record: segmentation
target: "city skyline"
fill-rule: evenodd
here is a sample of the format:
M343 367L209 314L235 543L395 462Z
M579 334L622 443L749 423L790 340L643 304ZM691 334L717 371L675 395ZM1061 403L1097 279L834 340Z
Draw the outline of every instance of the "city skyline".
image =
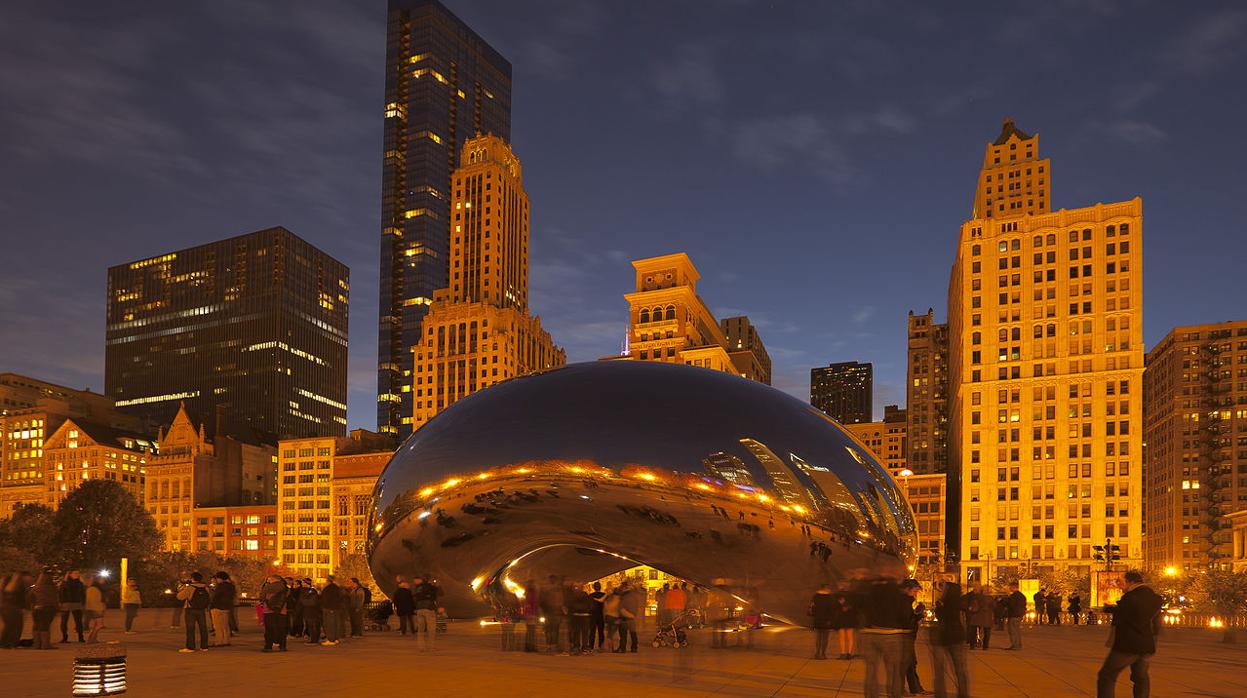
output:
M922 75L968 57L942 58L906 78L912 91L878 89L904 71L883 47L939 22L946 31L974 31L916 11L882 37L877 30L838 53L835 40L790 42L786 81L833 64L827 87L856 90L843 108L807 94L780 113L739 101L758 67L729 78L727 50L710 40L659 52L638 80L604 55L645 27L602 9L539 7L530 18L503 4L461 2L449 7L516 65L515 146L525 154L533 211L533 305L574 362L613 352L627 327L628 260L680 248L699 260L715 315L749 314L775 360L775 385L802 397L809 368L839 360L872 361L876 368L875 406L903 402L905 314L934 306L938 323L957 229L969 214L977 150L992 138L1003 115L1042 135L1055 168L1052 208L1074 208L1141 195L1148 201L1144 334L1147 349L1174 326L1235 319L1232 254L1209 258L1199 244L1220 240L1244 210L1229 173L1245 145L1220 139L1245 113L1241 96L1202 96L1201 90L1243 63L1235 42L1247 27L1243 14L1224 4L1197 18L1166 16L1167 9L1083 15L1068 24L1042 13L1009 23L1009 40L1051 39L1044 57L1019 56L1014 67L1060 73L1060 46L1077 46L1097 25L1128 24L1134 36L1094 42L1115 59L1070 80L1040 78L1023 87L998 86L989 102L983 78L921 86ZM89 48L92 74L72 73L99 92L84 116L53 88L70 75L70 64L41 51L56 42L58 7L16 10L23 35L6 37L6 52L33 77L4 73L0 94L25 108L8 113L4 147L17 166L6 169L9 223L4 239L15 263L0 296L6 369L102 392L105 267L271 225L284 225L355 269L348 425L374 429L376 249L379 136L384 7L310 5L290 23L280 10L191 8L178 17L151 11L135 26L109 25L118 18L76 16L77 21L103 21L113 37ZM741 34L741 17L757 16L760 52L774 50L783 27L873 21L871 10L836 12L743 4L707 19L706 36ZM175 86L144 61L164 47L161 32L198 47L190 54L234 48L204 81ZM287 104L268 99L270 84L295 57L261 48L259 38L282 32L312 39L307 66L284 78ZM75 165L51 186L45 158L26 149L30 139L59 140L55 159ZM191 124L205 127L206 137L176 125L180 102L195 108ZM78 211L56 206L63 185L80 187ZM707 114L693 132L673 127L692 111ZM765 246L742 244L760 229L774 230ZM652 162L668 151L681 166L654 168ZM755 208L720 206L749 193ZM589 110L573 122L561 116L573 104ZM1154 48L1165 56L1167 69L1146 63ZM238 84L245 107L219 85ZM585 35L604 33L601 47L588 47ZM208 13L202 29L191 29L195 12ZM302 94L320 72L326 85ZM231 41L216 43L219 30L233 30ZM602 106L570 97L581 90ZM618 128L637 119L645 131ZM332 38L317 27L341 27ZM892 265L881 285L877 269ZM626 182L629 197L613 195Z

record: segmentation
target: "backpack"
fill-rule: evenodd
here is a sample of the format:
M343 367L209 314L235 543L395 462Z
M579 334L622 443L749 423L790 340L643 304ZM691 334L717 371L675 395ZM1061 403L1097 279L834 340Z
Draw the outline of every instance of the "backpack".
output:
M196 586L188 602L188 607L197 610L203 610L208 608L210 601L210 597L206 587Z
M372 602L372 592L370 587L365 586L363 588L364 602L366 606Z

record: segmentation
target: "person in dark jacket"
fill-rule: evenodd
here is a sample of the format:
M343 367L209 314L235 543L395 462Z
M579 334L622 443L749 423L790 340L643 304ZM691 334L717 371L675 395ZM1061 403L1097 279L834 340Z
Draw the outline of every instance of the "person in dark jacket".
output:
M271 652L275 644L279 651L286 651L289 629L288 625L287 604L290 590L284 580L279 575L271 574L261 589L260 600L264 608L264 652Z
M0 634L0 648L7 649L15 649L19 644L23 633L24 619L24 610L27 606L27 598L30 582L28 574L24 572L15 572L0 582L0 616L3 620L3 630Z
M1042 587L1033 596L1036 616L1035 619L1035 624L1038 625L1043 624L1044 620L1046 607L1044 601L1045 597Z
M395 614L399 619L400 629L400 634L405 635L409 632L415 633L415 624L414 619L415 609L414 598L408 582L403 576L396 577L397 587L392 597L393 606Z
M53 579L52 574L45 569L39 576L29 593L29 605L32 610L32 617L34 629L34 648L47 650L56 649L51 640L51 626L59 605L59 590Z
M1068 600L1068 610L1071 615L1073 624L1079 624L1082 611L1081 598L1077 592L1072 592Z
M1124 588L1124 593L1112 611L1113 636L1110 651L1098 673L1097 682L1097 698L1113 698L1117 679L1122 670L1129 666L1134 698L1147 698L1150 694L1149 660L1156 652L1156 636L1159 630L1159 616L1164 603L1160 595L1144 584L1144 579L1140 572L1132 570L1125 573L1120 583Z
M229 621L235 605L237 591L227 571L219 571L213 578L214 583L211 590L211 596L209 606L209 611L215 635L215 646L229 646L231 642L231 630Z
M814 660L826 660L826 651L834 618L837 612L837 601L828 584L822 584L811 599L809 611L812 621L812 626L816 633L815 639Z
M936 625L931 634L931 647L934 677L934 691L937 698L944 698L948 697L947 684L947 673L950 669L955 676L958 698L969 698L970 692L966 656L967 649L965 628L962 624L962 598L959 585L953 582L945 582L940 596L935 605Z
M330 575L320 594L320 606L322 617L322 621L326 638L321 644L327 646L333 646L339 644L340 631L342 630L343 608L345 604L345 599L341 587L337 585L334 577Z
M925 605L917 600L918 594L921 590L921 585L917 580L908 579L901 583L901 589L911 600L912 605L904 638L904 678L909 694L914 695L923 695L927 693L923 688L918 673L918 662L916 654L916 642L918 630L926 612Z
M71 570L60 584L60 601L61 617L60 626L62 638L60 643L68 643L68 619L72 613L79 643L84 642L83 611L86 594L86 589L80 578L79 570Z
M298 603L302 610L306 636L306 644L319 644L321 640L323 615L320 591L315 587L310 578L306 578L298 599Z
M286 617L289 628L288 635L301 638L305 634L305 630L302 609L299 601L303 588L302 580L285 578L284 581L288 589L286 605Z
M848 580L841 580L836 591L833 595L834 610L831 621L831 628L837 631L839 652L838 659L851 660L856 650L857 631L861 624L860 602L858 598L851 588Z
M1021 592L1019 583L1015 581L1010 584L1011 591L1007 598L1007 612L1006 625L1010 642L1009 650L1018 650L1022 649L1021 622L1026 613L1027 604L1025 595Z
M866 698L876 698L879 694L878 672L881 667L884 671L886 691L889 696L901 696L905 667L904 637L912 615L912 599L902 591L895 580L887 577L879 577L862 582L860 596L863 600L864 624L861 634L862 653L866 662L863 691Z
M367 599L367 592L358 578L353 577L348 580L346 593L347 609L351 637L363 637L363 620Z
M605 628L604 605L607 594L602 591L601 582L594 582L592 586L593 591L588 594L593 601L592 608L588 642L590 651L594 649L595 643L599 651L607 650Z
M1060 625L1060 615L1062 603L1062 598L1058 592L1049 593L1045 598L1045 602L1049 625Z
M572 584L565 590L565 601L568 609L569 631L569 642L571 655L583 654L591 652L590 646L589 633L594 602L581 584Z
M988 651L990 644L990 638L994 613L993 609L994 603L992 599L981 586L976 584L970 593L966 594L965 607L969 637L968 644L972 647Z
M429 651L434 650L437 622L437 615L439 608L437 601L440 595L440 589L434 584L422 577L414 577L411 591L414 603L415 613L415 622L414 631L416 635L417 647L423 651Z

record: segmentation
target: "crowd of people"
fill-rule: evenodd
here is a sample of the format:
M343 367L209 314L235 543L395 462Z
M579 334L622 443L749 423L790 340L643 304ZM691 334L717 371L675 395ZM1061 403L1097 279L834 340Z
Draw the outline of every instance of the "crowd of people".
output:
M837 633L841 660L849 660L860 656L865 662L864 694L869 698L881 695L881 688L890 697L927 694L918 675L916 640L928 611L917 599L921 586L917 581L868 576L859 572L852 581L843 581L835 591L823 584L811 598L809 611L815 634L813 659L825 660L832 631ZM967 652L974 649L989 650L992 627L1007 626L1010 651L1022 650L1021 623L1027 612L1027 599L1015 581L1006 595L994 596L977 583L963 594L958 582L942 582L935 601L929 635L935 696L970 696ZM1111 614L1113 626L1110 651L1097 675L1097 698L1112 698L1119 674L1129 667L1135 698L1145 698L1150 690L1148 663L1155 650L1163 599L1144 583L1142 574L1133 570L1123 575L1121 600L1104 610ZM1050 624L1059 624L1060 597L1052 592L1035 597L1038 624L1047 616ZM1071 614L1081 613L1081 601L1076 594L1070 596ZM1048 615L1049 601L1057 609Z

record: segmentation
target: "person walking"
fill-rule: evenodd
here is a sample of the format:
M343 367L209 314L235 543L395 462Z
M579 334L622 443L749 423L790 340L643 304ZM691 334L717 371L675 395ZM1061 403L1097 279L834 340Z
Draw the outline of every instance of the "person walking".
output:
M0 649L15 649L20 642L23 633L24 619L23 611L27 604L27 585L25 581L26 574L22 572L14 572L0 581L0 619L3 625L3 629L0 633Z
M346 594L347 604L347 613L349 617L350 638L363 638L363 618L367 600L367 595L366 591L358 578L353 577L349 580Z
M1062 604L1062 598L1059 593L1054 592L1045 596L1045 602L1049 625L1060 625L1060 615Z
M1072 592L1068 599L1068 611L1071 616L1073 624L1080 624L1080 616L1082 612L1081 597L1077 592Z
M539 589L533 580L528 580L524 587L524 594L520 609L525 625L525 637L524 652L537 652L537 630L540 623L541 611L539 600Z
M539 598L542 614L545 619L545 635L547 651L562 651L560 632L566 612L563 586L557 575L549 575L546 585L541 589Z
M1155 638L1159 631L1159 618L1164 602L1160 595L1145 584L1142 573L1134 569L1125 573L1119 584L1125 590L1112 612L1113 635L1110 650L1097 674L1097 698L1113 698L1118 677L1122 670L1129 666L1134 698L1148 698L1150 690L1149 661L1156 651Z
M430 582L421 577L413 578L412 594L415 608L415 627L417 646L423 651L430 651L434 649L438 609L437 599L440 595L440 589Z
M298 598L298 604L302 611L306 639L305 644L321 644L323 613L320 592L313 583L311 579L307 578L303 582Z
M126 583L121 592L121 602L124 615L124 634L134 634L133 625L141 607L142 601L137 579L133 577L127 577Z
M953 582L944 582L943 590L935 605L936 624L930 635L934 680L934 693L937 698L946 698L949 694L947 686L947 675L950 671L954 674L957 698L969 698L970 692L966 657L967 649L965 628L962 623L962 598L959 585Z
M971 645L979 649L988 650L990 645L990 638L993 622L993 602L990 596L986 594L981 585L976 584L970 593L967 607L969 631L971 636Z
M285 610L286 610L287 625L289 626L288 634L293 637L302 637L306 634L302 607L300 603L303 587L302 579L283 578L288 590Z
M1006 625L1010 642L1009 650L1022 650L1021 622L1026 612L1026 597L1020 590L1019 582L1013 581L1010 585L1011 592L1007 598L1007 612Z
M209 610L215 634L215 646L230 646L232 637L230 621L236 602L237 590L228 573L220 570L213 578L214 584L212 589Z
M615 652L624 653L625 639L630 640L630 653L638 653L638 641L637 628L642 618L645 599L645 590L626 582L621 586L620 617L619 647Z
M605 625L604 605L607 594L603 592L601 582L595 581L592 585L592 591L588 595L592 601L588 639L588 647L590 651L596 649L601 651L606 649L605 636Z
M50 572L44 570L39 575L28 594L28 604L32 610L32 618L35 649L56 649L51 639L51 624L58 610L60 592Z
M831 622L831 628L835 629L837 634L839 652L838 659L845 660L851 660L856 651L856 637L861 618L860 607L856 595L851 591L848 580L841 580L838 585L838 589L833 595L833 612Z
M87 627L87 633L86 642L92 644L99 642L99 635L104 626L104 618L106 610L103 585L104 581L103 577L99 575L88 575L84 582L85 588L83 610L83 617L84 623Z
M876 698L880 695L879 672L883 670L885 691L890 698L900 698L904 681L904 638L912 613L912 599L902 592L894 579L886 577L877 577L869 580L862 580L859 593L863 600L864 624L861 633L862 653L865 659L865 669L863 692L866 698Z
M405 636L409 631L415 633L415 625L414 618L415 610L414 599L410 586L403 576L396 577L397 587L392 598L394 611L399 618L400 634Z
M262 652L272 652L275 646L280 651L287 651L287 647L289 628L287 601L291 591L283 579L278 574L270 574L260 592L261 602L263 607L264 643Z
M320 643L325 646L336 646L340 641L340 621L344 600L342 590L336 583L334 577L331 575L326 577L326 583L320 593L320 603L322 624L326 638Z
M79 570L71 570L63 580L60 586L60 593L59 604L61 611L60 627L62 638L60 643L68 643L68 619L72 615L79 643L85 642L83 631L83 606L85 602L86 590L81 580Z
M179 651L185 653L200 651L207 651L209 640L207 624L207 613L211 603L211 594L200 572L194 571L178 590L176 598L183 602L183 613L186 636L185 647ZM198 648L196 644L196 628L198 632Z
M919 627L926 614L926 606L916 599L921 589L921 585L917 580L908 579L901 583L901 589L911 600L911 611L903 640L904 650L905 684L910 695L925 695L929 693L922 686L918 671L918 662L916 654L916 641Z
M808 613L811 617L811 624L815 632L814 660L825 660L833 619L836 613L836 602L829 585L825 583L820 586L811 599Z

